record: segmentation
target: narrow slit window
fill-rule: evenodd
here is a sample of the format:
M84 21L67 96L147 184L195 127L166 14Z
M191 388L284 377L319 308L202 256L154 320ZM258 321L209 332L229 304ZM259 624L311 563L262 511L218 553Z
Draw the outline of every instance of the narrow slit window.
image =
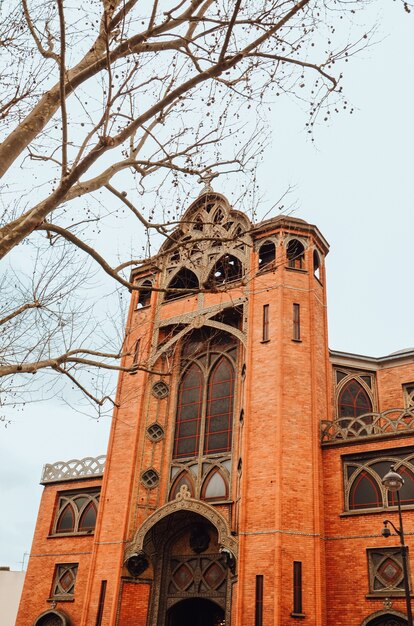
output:
M298 561L294 561L293 566L293 614L299 615L303 614L302 603L302 562Z
M262 336L262 341L265 342L269 341L270 337L269 336L269 304L265 304L264 306L263 304L263 315Z
M256 583L255 606L255 626L262 626L263 622L263 575L256 575Z
M102 580L101 582L101 586L98 606L98 610L96 622L96 626L101 626L105 600L107 582L106 580Z
M300 328L300 305L295 303L293 305L293 337L292 337L294 341L300 341L301 337Z
M138 369L134 367L138 365L139 360L140 356L140 349L141 339L138 339L135 343L133 351L133 362L132 364L133 368L131 372L132 375L135 375L137 373Z

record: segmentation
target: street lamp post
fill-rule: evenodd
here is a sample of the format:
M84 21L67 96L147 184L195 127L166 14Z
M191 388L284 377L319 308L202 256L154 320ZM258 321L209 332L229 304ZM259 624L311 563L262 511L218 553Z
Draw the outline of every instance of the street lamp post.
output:
M399 491L404 484L404 480L401 475L395 472L394 465L392 465L389 472L383 477L382 484L390 491L396 493L398 507L399 523L399 529L389 520L384 520L384 527L381 534L385 537L389 537L391 532L387 525L390 524L399 537L401 546L402 564L403 569L404 587L405 593L407 618L408 626L414 626L413 623L409 584L407 558L407 547L405 543L402 517L400 496Z

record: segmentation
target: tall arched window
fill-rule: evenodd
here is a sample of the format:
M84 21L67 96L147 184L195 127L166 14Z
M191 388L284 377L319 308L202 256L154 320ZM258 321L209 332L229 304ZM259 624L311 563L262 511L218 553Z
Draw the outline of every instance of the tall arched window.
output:
M203 377L200 369L194 362L184 373L179 387L177 411L175 439L174 444L174 458L195 456L198 452L199 444L201 415L203 395Z
M165 296L165 301L173 300L188 295L194 295L199 287L199 282L195 273L186 268L182 268L172 279L169 284Z
M288 242L287 248L287 253L288 267L295 269L304 269L305 253L304 246L298 239L293 239Z
M344 417L358 417L361 415L372 412L372 404L368 394L361 384L355 379L350 379L342 389L339 396L339 418Z
M173 453L173 459L186 458L224 453L231 450L234 406L234 363L236 348L236 340L232 335L211 329L203 329L193 332L183 348L183 371L179 385Z
M363 469L354 481L350 489L349 502L349 509L353 510L369 508L377 508L383 506L383 501L381 491L378 483L374 476Z
M234 376L234 370L227 358L222 357L216 363L210 375L209 383L205 430L204 445L204 454L210 454L229 451L231 447L232 424L233 414Z

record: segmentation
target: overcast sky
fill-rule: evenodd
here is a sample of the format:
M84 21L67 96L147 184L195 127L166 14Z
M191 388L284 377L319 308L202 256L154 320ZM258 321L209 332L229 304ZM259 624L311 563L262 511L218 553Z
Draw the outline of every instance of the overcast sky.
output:
M413 210L414 82L414 16L404 13L401 2L382 2L378 0L365 15L369 24L378 12L381 22L376 39L380 42L349 62L343 88L354 107L354 114L345 113L333 118L330 125L322 125L315 133L316 145L312 144L304 131L305 116L296 100L279 100L272 116L273 138L260 171L259 180L262 192L269 203L291 185L296 187L290 198L298 205L294 215L317 225L332 247L327 259L328 308L330 348L375 356L414 346L413 328L414 292L412 285L414 214ZM20 569L24 554L29 552L41 491L38 483L43 463L105 453L110 419L105 418L98 422L76 413L58 401L28 406L22 413L10 413L11 425L0 430L0 470L2 478L3 513L0 520L0 564ZM231 189L223 189L219 179L214 180L214 188L232 198Z

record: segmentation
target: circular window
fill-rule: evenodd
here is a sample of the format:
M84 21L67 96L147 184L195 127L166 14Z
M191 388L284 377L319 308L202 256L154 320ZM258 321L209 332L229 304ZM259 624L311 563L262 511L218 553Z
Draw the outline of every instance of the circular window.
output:
M150 439L155 442L156 442L162 439L164 435L164 431L162 427L157 423L152 423L147 429L147 434Z
M152 389L152 393L156 398L161 399L166 398L169 394L169 386L163 381L158 381L153 385Z
M149 469L144 472L141 477L141 481L144 485L146 488L151 489L157 486L159 481L159 477L158 473L154 470L153 469Z

